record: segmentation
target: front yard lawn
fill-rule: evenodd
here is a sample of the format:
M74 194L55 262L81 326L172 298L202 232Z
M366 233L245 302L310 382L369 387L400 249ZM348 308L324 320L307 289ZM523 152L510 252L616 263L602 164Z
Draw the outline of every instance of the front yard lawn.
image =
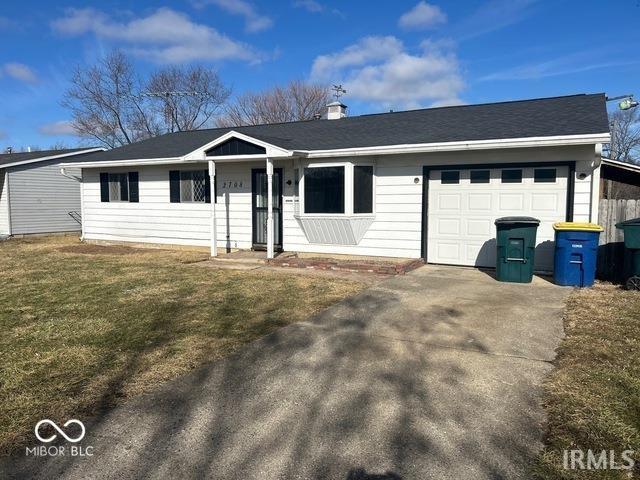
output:
M282 326L301 320L362 289L363 285L350 280L313 276L286 275L282 273L221 270L200 267L192 264L207 257L206 253L151 250L85 245L70 236L0 242L0 353L0 453L9 453L32 439L34 424L45 417L61 423L71 418L85 418L115 404L122 399L147 391L204 363L229 354L241 346Z
M546 446L539 458L535 471L540 479L626 479L640 477L640 292L625 291L616 286L601 284L591 289L576 290L570 297L565 317L565 338L561 345L556 363L556 369L546 383L546 408L549 418L549 430ZM566 470L563 466L563 452L569 450L615 451L618 464L624 463L620 454L625 450L633 450L636 463L635 477L627 470Z

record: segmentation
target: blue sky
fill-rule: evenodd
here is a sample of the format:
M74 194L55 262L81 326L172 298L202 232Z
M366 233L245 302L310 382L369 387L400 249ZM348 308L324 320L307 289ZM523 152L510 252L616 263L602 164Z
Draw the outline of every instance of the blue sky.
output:
M343 99L352 114L462 103L476 103L579 93L605 92L610 95L639 93L640 0L582 0L374 1L292 0L270 1L244 0L188 0L164 2L160 8L154 2L105 0L98 2L59 1L3 2L0 14L0 145L19 149L30 145L46 148L59 141L74 147L79 141L69 133L69 114L59 104L74 66L91 64L115 47L130 54L141 74L167 64L200 63L214 67L236 94L298 79L344 84L348 92Z

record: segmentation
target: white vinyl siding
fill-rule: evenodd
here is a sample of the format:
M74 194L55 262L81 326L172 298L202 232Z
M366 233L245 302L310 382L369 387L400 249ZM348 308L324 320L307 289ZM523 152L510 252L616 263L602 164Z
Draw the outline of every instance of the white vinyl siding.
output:
M283 168L283 247L285 251L420 258L421 252L422 206L422 165L493 164L531 162L576 162L576 178L582 171L588 175L583 180L576 179L575 221L588 221L592 205L591 178L594 146L535 148L436 153L412 155L327 159L327 163L351 161L374 166L374 200L372 220L357 245L322 244L309 242L300 224L294 196L295 184L294 170L303 171L304 162L288 159L274 161L274 168ZM169 188L169 170L201 170L206 168L206 163L190 165L141 166L136 168L139 172L139 203L100 203L99 172L110 169L85 169L84 199L85 238L92 239L186 245L209 246L211 204L197 203L170 203ZM265 168L265 161L250 162L226 163L218 162L216 166L217 197L215 206L217 222L217 244L221 252L226 248L249 249L252 245L251 168Z
M10 213L11 231L13 235L43 233L72 232L80 231L81 227L68 213L74 211L80 213L80 183L60 174L59 160L52 162L34 163L8 168L7 173L10 186ZM80 176L80 168L67 168L67 173L71 175Z
M99 172L110 169L85 169L84 174L84 218L84 238L89 239L197 246L210 246L210 228L211 204L202 202L190 202L170 203L169 170L202 171L206 164L190 166L147 166L135 167L139 174L139 203L100 203ZM265 164L219 164L216 169L217 185L216 221L219 248L251 248L251 168L260 168ZM227 225L229 225L229 236L227 239Z

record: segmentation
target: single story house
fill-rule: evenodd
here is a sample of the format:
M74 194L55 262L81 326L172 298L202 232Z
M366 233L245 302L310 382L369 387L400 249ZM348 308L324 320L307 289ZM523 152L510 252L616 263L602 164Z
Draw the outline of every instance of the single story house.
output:
M553 223L561 220L597 221L602 144L610 141L605 94L582 94L562 97L424 109L347 117L344 104L330 103L326 118L307 121L172 133L92 155L76 165L82 169L82 236L84 240L207 246L214 257L220 249L264 249L268 258L278 250L332 254L425 258L428 262L485 267L495 266L495 218L523 214L541 219L535 268L544 272L553 269Z
M79 177L80 169L70 169L79 179L68 178L60 175L60 162L76 162L88 154L103 150L99 148L79 148L72 149L0 154L0 232L1 236L81 231L79 215L81 202Z

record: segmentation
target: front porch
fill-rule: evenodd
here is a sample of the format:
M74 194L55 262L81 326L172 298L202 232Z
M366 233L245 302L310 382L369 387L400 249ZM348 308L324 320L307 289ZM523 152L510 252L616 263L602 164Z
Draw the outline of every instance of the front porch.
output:
M290 268L319 271L342 272L371 274L385 276L405 274L425 264L423 259L414 259L390 257L381 257L346 255L333 255L329 254L323 255L301 252L285 252L275 253L273 258L265 258L264 252L252 250L239 250L225 253L220 253L212 259L213 265L225 266L230 268L245 269L262 266Z

